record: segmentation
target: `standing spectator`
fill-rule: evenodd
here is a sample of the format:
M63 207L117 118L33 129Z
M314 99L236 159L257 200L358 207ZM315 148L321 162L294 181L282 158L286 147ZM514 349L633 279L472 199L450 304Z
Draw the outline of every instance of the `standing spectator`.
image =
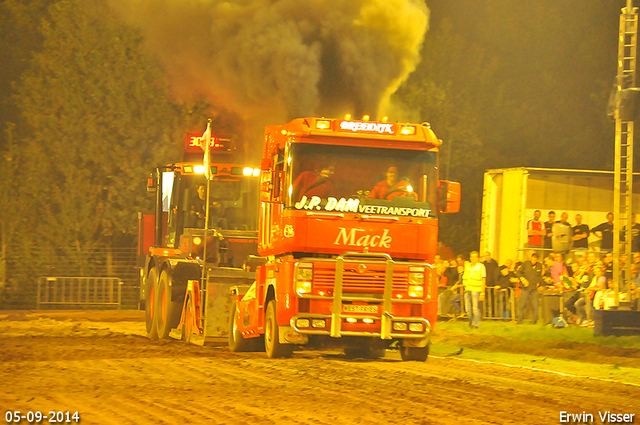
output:
M576 225L572 229L573 235L572 239L574 249L588 249L588 238L590 231L588 225L582 223L582 217L580 213L575 216L576 221Z
M539 220L541 215L541 210L535 210L533 219L532 219L527 222L528 240L528 247L533 248L543 248L543 238L546 234L545 230L544 223Z
M613 213L608 213L606 217L607 218L607 222L601 224L592 229L591 232L601 239L601 243L600 250L613 250L613 223L614 217Z
M520 284L520 297L518 321L519 325L523 322L526 310L530 306L532 310L532 323L535 324L538 319L538 287L542 282L542 277L543 269L542 264L538 262L538 255L533 253L528 260L523 262L521 267L517 274Z
M463 281L465 292L465 304L469 318L469 324L472 329L478 328L480 320L480 315L479 302L484 300L484 294L486 282L486 270L484 264L479 262L479 255L477 251L470 252L470 262L465 264L464 270Z
M552 239L552 245L553 251L558 252L567 252L571 249L572 235L571 226L568 222L568 213L564 212L561 215L561 220L553 224L552 231L553 234Z
M451 304L451 300L455 295L455 290L457 287L459 276L456 263L453 259L450 263L448 261L448 268L444 271L443 275L446 280L446 287L444 291L439 294L438 301L438 315L445 315L450 314L452 305ZM455 312L459 313L460 309Z
M632 244L631 251L635 253L640 252L640 224L636 223L636 218L635 213L632 213L631 218L631 222ZM626 240L626 226L624 226L620 238L621 242Z
M551 210L548 214L548 221L544 222L545 230L545 234L543 244L544 249L551 249L552 247L553 226L556 222L555 217L555 212Z
M483 264L484 264L486 271L486 286L492 287L495 286L497 277L498 268L498 264L496 260L492 258L491 253L487 251L484 254Z
M510 312L510 301L513 294L512 290L518 281L516 275L512 269L513 262L509 259L507 259L504 264L498 268L498 277L497 277L494 295L496 304L496 317L511 317ZM509 315L504 313L509 312Z
M462 286L463 276L466 260L462 254L457 255L455 260L456 274L456 284L451 287L451 289L453 296L450 301L450 305L454 310L455 314L459 314L462 310L461 305L461 298L460 293L456 290Z
M494 315L493 307L495 306L495 299L496 291L495 287L497 284L498 274L498 264L496 260L491 257L491 253L487 251L484 254L484 259L483 264L485 265L486 273L486 288L492 288L485 292L485 302L483 305L483 310L484 314L493 317Z

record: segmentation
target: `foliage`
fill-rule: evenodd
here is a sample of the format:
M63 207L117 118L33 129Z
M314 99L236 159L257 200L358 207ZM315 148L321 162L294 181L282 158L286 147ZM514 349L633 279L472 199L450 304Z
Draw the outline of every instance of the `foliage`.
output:
M36 217L41 237L51 244L78 247L109 239L118 234L133 233L136 225L135 211L146 205L143 177L153 166L163 162L171 150L169 138L176 122L176 114L166 95L166 90L159 68L141 52L141 39L138 33L115 20L104 3L98 0L61 1L50 8L51 18L42 24L43 50L35 54L30 70L24 74L19 92L19 105L30 131L24 147L31 160L27 165L32 182L30 189L37 195L38 205Z
M51 271L63 269L65 263L81 264L88 260L87 253L96 246L132 246L137 228L137 211L151 209L152 203L145 191L146 176L157 165L176 160L179 152L179 121L184 115L180 108L170 103L162 71L143 51L141 37L137 31L119 22L102 0L79 0L53 2L37 28L43 46L32 51L33 56L16 86L14 102L20 115L13 133L11 161L3 161L5 167L11 167L11 184L2 188L3 200L8 200L2 222L16 228L7 238L9 250L15 257L9 259L12 280L25 281Z

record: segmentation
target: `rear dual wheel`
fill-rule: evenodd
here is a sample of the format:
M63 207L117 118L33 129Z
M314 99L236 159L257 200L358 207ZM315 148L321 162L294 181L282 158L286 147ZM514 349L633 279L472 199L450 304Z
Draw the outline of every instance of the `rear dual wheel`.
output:
M146 330L147 336L151 339L158 339L157 327L154 315L155 315L156 299L155 298L157 290L157 273L154 266L149 272L145 280L145 314Z
M176 327L180 320L182 303L171 300L171 276L167 270L162 270L158 284L154 316L157 329L157 337L161 339L168 339L171 329Z

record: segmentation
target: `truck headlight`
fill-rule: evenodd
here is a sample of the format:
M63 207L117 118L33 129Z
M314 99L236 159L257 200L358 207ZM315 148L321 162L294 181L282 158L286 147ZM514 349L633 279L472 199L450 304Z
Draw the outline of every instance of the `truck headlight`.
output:
M409 274L409 278L408 293L410 297L417 298L424 298L424 277L425 279L424 269L420 267L410 267Z
M403 322L393 322L393 330L396 331L406 331L407 329L407 323Z
M307 328L310 326L310 322L309 319L303 318L296 320L296 326L299 328Z
M298 294L306 294L310 293L312 288L313 272L313 263L300 263L298 266L297 273L296 277L295 290Z
M409 326L409 330L413 332L422 332L423 330L423 324L418 322L419 323L410 323Z

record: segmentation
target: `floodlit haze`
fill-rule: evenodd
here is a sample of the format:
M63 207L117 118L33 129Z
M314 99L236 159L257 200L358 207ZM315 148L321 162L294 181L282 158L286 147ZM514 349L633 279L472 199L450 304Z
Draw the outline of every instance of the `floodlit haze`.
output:
M281 123L296 117L313 115L334 116L346 113L380 115L386 112L391 95L416 67L428 25L429 11L421 0L362 0L354 1L332 0L301 1L297 0L235 0L231 1L195 0L111 0L110 4L128 21L142 29L148 48L159 57L169 74L173 93L180 101L205 100L221 105L247 119L259 118L261 126L266 123Z

